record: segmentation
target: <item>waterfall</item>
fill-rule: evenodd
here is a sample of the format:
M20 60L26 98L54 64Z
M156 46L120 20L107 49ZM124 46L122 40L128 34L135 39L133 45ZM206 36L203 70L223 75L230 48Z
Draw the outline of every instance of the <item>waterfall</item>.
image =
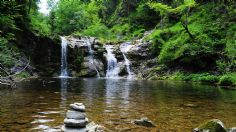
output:
M99 72L94 61L93 49L92 51L92 49L90 40L87 38L86 41L87 47L88 45L89 57L89 64L90 68L95 70L97 72L97 76L99 79L100 75Z
M130 42L125 42L127 43L124 43L120 45L120 49L124 58L125 62L126 70L128 74L128 77L126 78L131 79L133 77L134 73L132 71L131 73L130 62L128 59L126 55L129 50L131 47Z
M60 77L67 77L68 76L67 65L67 41L65 37L61 37L61 73Z
M114 53L113 55L113 46L111 45L106 45L105 48L107 52L106 57L107 61L107 65L106 76L108 78L115 78L119 77L118 72L119 74L120 69L117 62L117 58L116 60Z

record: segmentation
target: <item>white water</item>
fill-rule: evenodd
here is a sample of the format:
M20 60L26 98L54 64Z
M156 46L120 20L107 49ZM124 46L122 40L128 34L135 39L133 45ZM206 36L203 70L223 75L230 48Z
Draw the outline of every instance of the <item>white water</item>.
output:
M61 73L60 77L68 77L67 64L67 41L65 37L61 37Z
M91 47L91 43L89 39L86 39L86 43L88 47L89 53L89 66L90 68L95 70L97 72L97 76L99 79L100 75L96 65L94 61L93 51Z
M107 61L107 65L106 76L108 78L117 78L119 77L118 72L119 74L120 69L117 62L117 58L116 60L114 53L113 55L113 46L109 45L106 45L105 48L107 52L106 57Z
M126 55L128 51L129 51L131 47L130 42L125 42L127 43L124 43L120 45L120 49L124 58L125 62L126 70L128 74L128 77L126 78L131 79L134 75L134 74L132 71L131 73L130 62L128 59Z

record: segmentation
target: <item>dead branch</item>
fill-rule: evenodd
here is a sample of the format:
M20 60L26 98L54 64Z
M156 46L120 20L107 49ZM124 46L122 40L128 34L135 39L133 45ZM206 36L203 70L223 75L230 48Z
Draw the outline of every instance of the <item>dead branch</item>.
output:
M6 73L8 75L4 77L0 77L0 84L5 85L11 86L13 89L16 85L16 81L15 81L11 78L19 74L25 70L29 65L30 62L28 62L26 66L18 72L14 73L16 74L11 74L11 75L5 70L4 69L2 65L1 65L0 69Z

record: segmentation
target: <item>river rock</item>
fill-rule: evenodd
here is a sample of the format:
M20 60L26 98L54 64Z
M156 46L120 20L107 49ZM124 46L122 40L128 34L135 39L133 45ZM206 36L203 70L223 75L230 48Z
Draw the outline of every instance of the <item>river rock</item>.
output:
M229 129L228 128L228 132L236 132L236 127L234 127Z
M148 127L155 127L154 123L151 121L146 117L142 118L138 120L135 120L133 123L137 125Z
M64 118L64 123L66 127L85 127L87 123L87 120L83 119L85 120L81 119L80 120L74 119L70 119L66 118L65 120Z
M73 103L75 104L70 104L71 109L75 110L76 111L85 112L85 106L81 103Z
M85 119L86 118L86 114L81 112L75 111L69 111L71 110L67 111L66 116L66 118L71 119Z
M86 127L88 131L89 132L105 132L105 127L94 123L95 122L90 122Z
M202 124L198 127L193 130L193 132L227 132L227 131L223 123L223 122L218 119L213 119L211 120L210 120Z
M83 128L76 128L66 127L64 124L61 129L62 131L63 132L88 132L88 131L85 127Z
M90 123L85 126L87 127L82 128L68 127L64 126L66 125L62 126L61 130L64 132L105 132L106 130L106 128L100 125L93 123L95 122L90 122Z

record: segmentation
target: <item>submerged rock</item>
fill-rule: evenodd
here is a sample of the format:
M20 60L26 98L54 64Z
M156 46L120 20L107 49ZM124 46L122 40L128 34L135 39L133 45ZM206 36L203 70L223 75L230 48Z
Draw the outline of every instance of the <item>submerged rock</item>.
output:
M151 121L146 117L142 118L138 120L135 120L133 123L137 125L148 127L155 127L154 123Z
M195 104L194 104L182 104L182 106L186 107L195 108L199 106Z
M193 130L193 132L227 132L227 131L223 123L223 122L218 119L213 119L211 120L210 120L204 123L198 127Z

